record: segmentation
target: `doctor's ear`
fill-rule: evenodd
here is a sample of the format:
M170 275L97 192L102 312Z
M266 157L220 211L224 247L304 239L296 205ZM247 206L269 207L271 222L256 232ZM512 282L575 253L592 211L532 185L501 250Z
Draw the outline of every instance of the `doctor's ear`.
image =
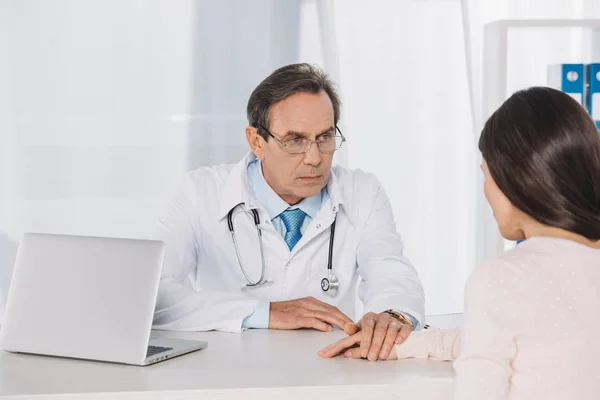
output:
M251 126L247 126L245 130L246 137L251 150L255 154L258 159L262 159L263 157L264 148L263 147L266 143L259 133L258 128Z

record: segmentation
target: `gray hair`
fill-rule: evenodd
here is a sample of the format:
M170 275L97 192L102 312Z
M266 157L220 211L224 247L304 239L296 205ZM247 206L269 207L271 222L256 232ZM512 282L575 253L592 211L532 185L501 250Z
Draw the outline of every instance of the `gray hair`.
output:
M328 95L332 103L334 114L334 122L336 126L339 119L341 104L334 84L320 68L306 63L289 65L279 68L261 82L253 91L248 101L247 108L247 116L249 125L258 128L258 133L267 141L269 136L262 127L269 129L270 108L277 103L296 93L310 93L317 94L323 91Z

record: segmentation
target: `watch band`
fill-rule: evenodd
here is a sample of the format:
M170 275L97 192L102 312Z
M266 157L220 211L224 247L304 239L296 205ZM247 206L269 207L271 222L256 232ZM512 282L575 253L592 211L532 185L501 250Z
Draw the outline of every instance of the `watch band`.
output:
M402 324L408 325L412 327L414 330L414 326L412 320L403 313L397 310L393 309L388 309L390 310L383 311L388 314Z

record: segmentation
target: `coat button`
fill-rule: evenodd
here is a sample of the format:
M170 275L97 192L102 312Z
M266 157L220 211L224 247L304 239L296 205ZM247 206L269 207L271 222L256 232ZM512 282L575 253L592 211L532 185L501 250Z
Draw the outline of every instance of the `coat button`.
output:
M321 227L321 225L319 224L315 227L318 229L322 228Z

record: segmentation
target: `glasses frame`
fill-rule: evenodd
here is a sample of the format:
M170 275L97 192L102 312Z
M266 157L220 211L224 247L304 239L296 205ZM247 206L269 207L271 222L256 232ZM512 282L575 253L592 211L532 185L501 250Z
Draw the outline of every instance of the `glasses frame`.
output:
M314 142L316 144L319 151L324 154L332 154L339 150L346 141L346 139L342 132L337 125L335 127L336 133L339 133L339 136L337 134L333 137L340 137L341 137L342 141L339 146L340 147L335 148L332 152L326 152L322 151L317 140L312 140L304 138L310 142L307 148L304 152L296 153L292 153L287 149L287 142L284 142L274 135L267 129L263 125L259 125L255 128L264 130L267 134L271 137L284 149L286 149L287 154L295 155L299 155L308 153Z

